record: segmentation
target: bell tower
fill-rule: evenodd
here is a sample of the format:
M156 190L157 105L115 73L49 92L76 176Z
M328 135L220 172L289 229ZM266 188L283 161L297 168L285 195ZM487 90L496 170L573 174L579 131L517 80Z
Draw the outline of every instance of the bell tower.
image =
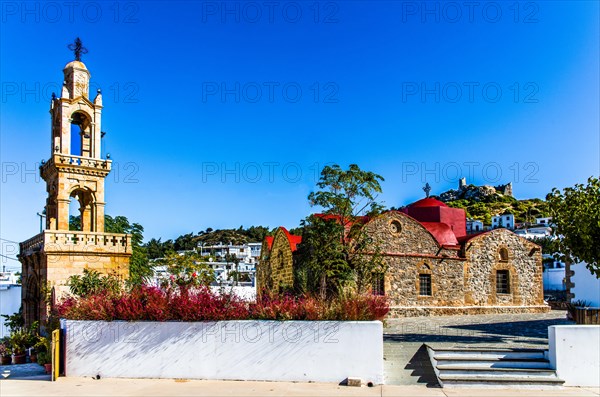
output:
M41 176L46 181L48 196L46 204L46 228L50 230L69 230L69 204L72 198L78 201L82 231L97 232L104 232L104 182L111 169L111 160L102 159L101 145L102 137L101 126L102 96L99 90L92 102L89 98L89 85L90 73L82 61L74 60L66 65L63 71L64 81L60 98L53 96L50 107L51 121L51 147L50 160L43 164Z
M71 275L81 274L84 268L89 268L104 273L114 273L125 279L129 274L129 259L132 252L130 234L105 233L105 179L111 170L111 160L102 157L101 147L103 134L101 129L102 95L99 89L92 101L89 97L90 72L81 60L81 55L87 52L78 38L69 48L74 51L75 59L63 68L63 85L59 98L53 93L50 103L51 127L50 158L40 166L40 174L46 183L47 197L45 208L46 216L46 228L42 233L20 244L19 258L23 265L22 280L23 313L27 324L45 319L48 311L47 303L44 297L51 290L55 299L68 290L67 281ZM78 210L79 220L77 230L71 230L69 207L74 204Z

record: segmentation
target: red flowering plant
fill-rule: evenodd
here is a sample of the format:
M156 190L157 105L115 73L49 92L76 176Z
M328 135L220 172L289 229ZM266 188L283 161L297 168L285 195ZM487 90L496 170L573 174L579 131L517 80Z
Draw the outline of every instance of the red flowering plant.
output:
M261 320L296 320L317 321L321 320L354 321L380 320L388 313L389 307L386 297L367 294L351 293L323 300L310 295L295 296L290 294L261 293L255 302L247 302L235 295L225 291L215 292L205 285L190 288L191 283L181 286L177 284L163 288L147 286L138 286L128 290L124 288L115 293L100 293L69 297L55 306L58 317L75 320L95 320L110 321L114 320L137 321L211 321L256 319Z

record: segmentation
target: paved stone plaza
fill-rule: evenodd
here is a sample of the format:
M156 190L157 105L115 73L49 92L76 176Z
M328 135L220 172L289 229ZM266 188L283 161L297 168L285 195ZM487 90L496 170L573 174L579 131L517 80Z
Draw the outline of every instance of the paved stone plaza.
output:
M437 347L500 347L539 348L546 349L548 345L548 327L552 325L568 324L565 311L553 311L548 313L451 316L419 317L410 317L386 320L384 330L384 351L386 384L397 385L409 385L422 384L431 387L438 387L426 350L422 347L424 343Z

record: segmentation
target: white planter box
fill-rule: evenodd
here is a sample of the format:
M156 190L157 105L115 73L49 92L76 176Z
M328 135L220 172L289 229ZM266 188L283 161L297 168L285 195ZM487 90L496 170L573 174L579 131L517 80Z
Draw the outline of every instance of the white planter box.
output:
M556 370L557 376L565 381L564 386L589 386L596 387L600 386L600 325L558 325L554 326L550 326L548 331L549 337L549 359L551 367Z
M66 376L94 376L126 378L173 378L239 380L339 382L348 377L359 377L365 382L383 384L383 327L380 321L357 322L325 321L232 321L187 323L183 322L128 322L78 321L66 320L61 323L66 332Z

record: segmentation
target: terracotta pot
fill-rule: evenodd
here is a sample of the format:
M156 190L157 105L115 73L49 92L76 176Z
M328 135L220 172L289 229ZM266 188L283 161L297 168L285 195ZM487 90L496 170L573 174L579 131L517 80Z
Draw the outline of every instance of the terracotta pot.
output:
M1 359L1 365L10 365L12 361L12 360L11 356L2 356Z
M51 374L52 370L52 365L51 363L48 363L44 364L45 371L47 374Z
M22 354L18 355L13 355L12 358L12 364L25 364L26 362L26 356L25 354Z

